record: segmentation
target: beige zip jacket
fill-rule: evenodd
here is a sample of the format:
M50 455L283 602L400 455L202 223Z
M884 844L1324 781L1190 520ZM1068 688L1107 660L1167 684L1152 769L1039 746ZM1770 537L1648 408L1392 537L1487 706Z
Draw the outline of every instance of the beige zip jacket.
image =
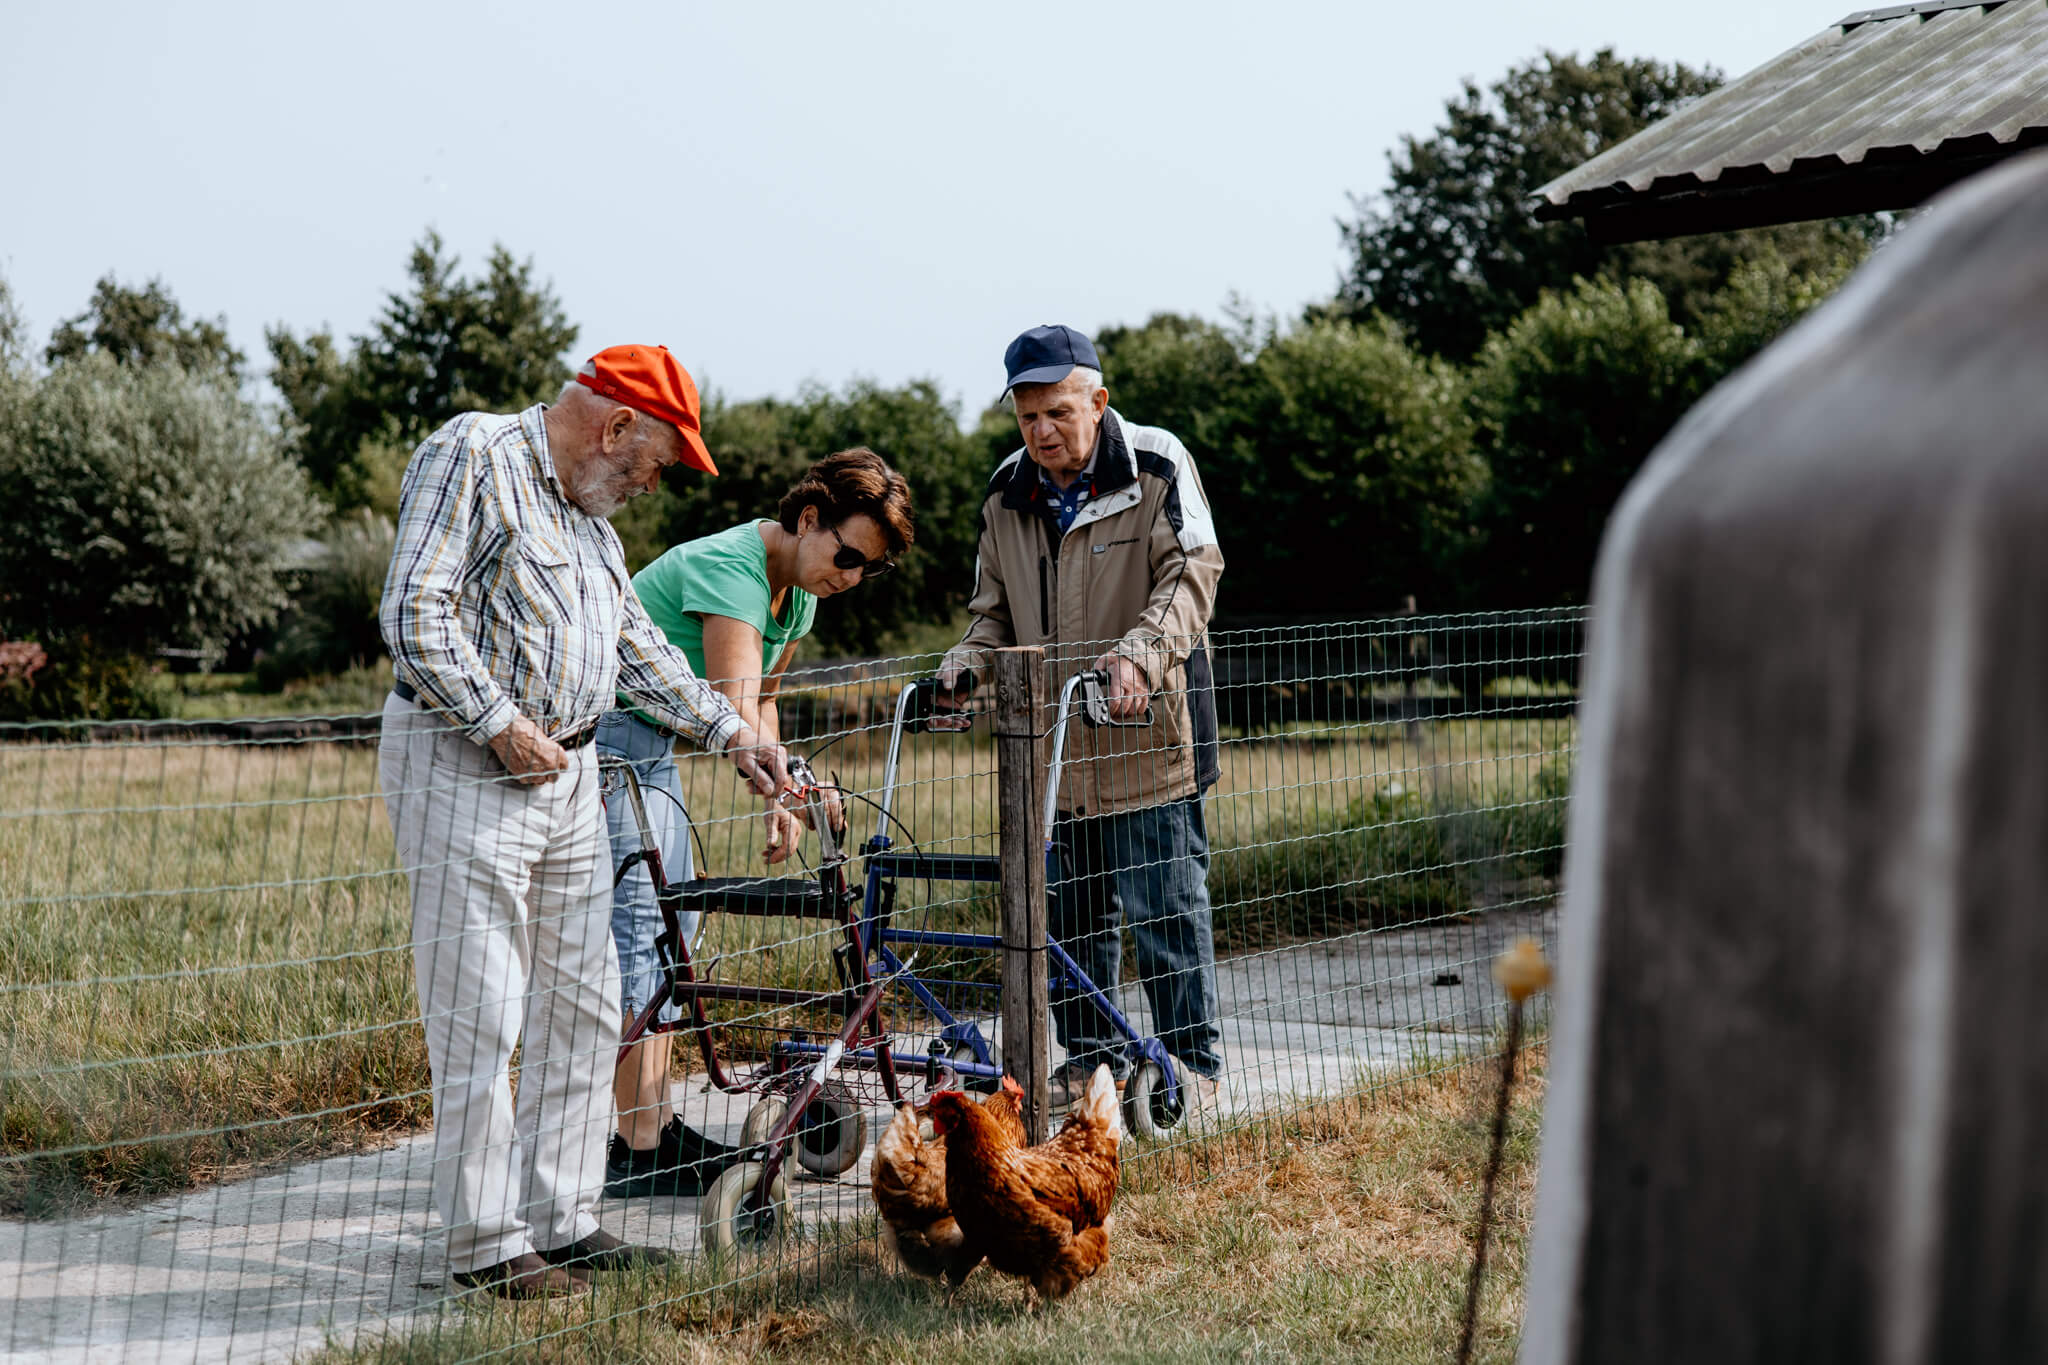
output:
M1050 663L1052 698L1071 675L1111 649L1137 665L1153 691L1152 723L1145 727L1089 729L1077 719L1069 725L1059 810L1076 815L1110 814L1196 795L1218 779L1217 720L1207 630L1224 564L1211 512L1191 456L1168 431L1128 423L1112 407L1103 414L1092 464L1092 493L1063 535L1044 495L1039 466L1020 448L994 471L982 509L977 578L967 635L944 658L942 674L959 668L986 679L992 647L1043 645Z

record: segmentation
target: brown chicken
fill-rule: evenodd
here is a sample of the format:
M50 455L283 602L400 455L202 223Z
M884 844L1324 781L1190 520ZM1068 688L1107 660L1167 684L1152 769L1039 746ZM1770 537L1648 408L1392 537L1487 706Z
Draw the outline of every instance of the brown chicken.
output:
M946 1144L943 1138L923 1139L915 1110L905 1103L876 1143L871 1190L882 1219L882 1238L891 1252L908 1272L958 1285L981 1263L984 1253L970 1244L950 1212L946 1192ZM1022 1089L1006 1075L1001 1089L983 1102L979 1109L1021 1145L1025 1136L1019 1105Z
M1027 1279L1043 1301L1060 1298L1107 1263L1107 1227L1117 1182L1122 1124L1114 1082L1107 1066L1100 1066L1059 1133L1039 1147L1025 1147L1021 1137L955 1090L933 1095L929 1108L935 1129L947 1141L946 1184L948 1203L968 1247L978 1249L997 1271Z

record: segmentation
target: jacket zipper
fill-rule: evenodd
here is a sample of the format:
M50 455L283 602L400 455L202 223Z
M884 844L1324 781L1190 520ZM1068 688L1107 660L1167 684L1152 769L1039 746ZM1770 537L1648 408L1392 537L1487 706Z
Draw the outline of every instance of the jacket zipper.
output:
M1048 561L1045 554L1041 553L1039 560L1039 575L1041 618L1041 633L1044 638L1052 639L1049 617Z

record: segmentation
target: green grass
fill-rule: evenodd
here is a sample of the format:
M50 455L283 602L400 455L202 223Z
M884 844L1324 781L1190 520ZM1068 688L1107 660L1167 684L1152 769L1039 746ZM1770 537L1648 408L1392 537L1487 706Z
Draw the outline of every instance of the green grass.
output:
M366 1132L419 1125L427 1116L423 1051L416 1037L403 880L391 870L389 833L374 788L374 751L341 745L247 747L190 744L159 746L9 746L0 753L0 888L0 1209L51 1215L99 1197L175 1190L280 1157L345 1148Z
M405 1336L327 1352L319 1365L445 1365L477 1359L545 1359L565 1365L605 1362L741 1362L769 1357L790 1362L1063 1361L1447 1361L1457 1341L1498 1069L1472 1065L1271 1119L1175 1150L1170 1168L1127 1160L1108 1266L1065 1300L1042 1311L1028 1310L1022 1284L980 1269L954 1297L885 1265L864 1227L823 1233L799 1264L751 1268L691 1262L669 1274L600 1280L592 1296L565 1304L469 1307ZM1543 1078L1540 1050L1518 1084L1499 1190L1475 1359L1511 1361L1520 1319Z
M48 1217L100 1202L181 1190L274 1162L353 1149L426 1123L428 1077L414 1009L407 892L394 864L371 745L326 743L228 744L178 741L154 744L12 744L0 747L0 1211ZM1548 895L1560 838L1570 721L1486 721L1310 730L1224 745L1225 777L1208 804L1220 954ZM918 739L905 748L895 812L929 850L995 852L994 748L980 735ZM716 916L705 938L716 979L828 990L838 935L823 923ZM688 803L703 836L705 873L759 870L760 824L724 763L686 761ZM861 726L819 762L855 791L880 785L887 689L869 686L834 699L835 722ZM995 914L986 886L901 886L898 925L993 931ZM989 983L998 973L989 954L926 951L919 972ZM770 1027L797 1021L797 1014L722 1006L715 1017ZM855 842L873 832L873 810L854 804ZM733 1032L736 1053L757 1052L766 1035Z

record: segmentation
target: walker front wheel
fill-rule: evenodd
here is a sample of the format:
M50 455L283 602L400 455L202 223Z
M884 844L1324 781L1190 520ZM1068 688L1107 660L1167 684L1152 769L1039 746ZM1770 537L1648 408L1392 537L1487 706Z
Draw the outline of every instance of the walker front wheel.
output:
M713 1257L738 1252L758 1252L768 1250L787 1235L789 1218L786 1182L780 1171L759 1208L746 1208L747 1197L759 1186L765 1166L758 1162L741 1162L723 1172L704 1195L700 1209L700 1227L704 1246Z
M1134 1070L1125 1088L1123 1104L1126 1127L1140 1140L1161 1140L1184 1128L1191 1107L1190 1075L1178 1058L1173 1061L1175 1094L1169 1098L1163 1069L1153 1060L1145 1060Z

